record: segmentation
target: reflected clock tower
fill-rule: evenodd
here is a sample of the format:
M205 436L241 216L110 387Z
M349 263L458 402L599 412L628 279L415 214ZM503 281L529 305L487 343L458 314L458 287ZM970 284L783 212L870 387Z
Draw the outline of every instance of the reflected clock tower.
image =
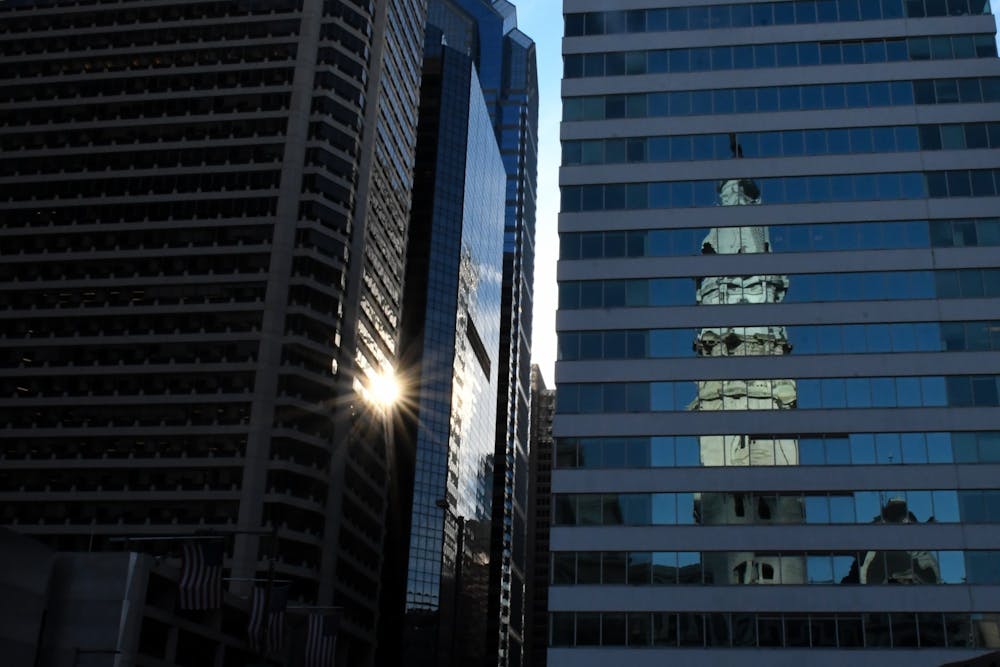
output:
M795 408L797 395L794 379L769 380L724 379L699 381L697 397L688 407L694 411L745 410L779 410ZM776 523L802 523L803 507L798 498L726 493L701 493L696 496L696 509L703 524ZM748 434L733 435L701 435L700 454L702 466L790 466L799 464L797 439ZM736 584L804 583L806 579L805 559L771 556L750 551L734 552L705 554L705 572L712 582ZM702 357L787 355L791 349L784 326L762 325L734 327L710 327L701 329L694 344L697 354ZM789 288L787 275L759 274L739 276L713 276L697 279L697 302L703 305L780 303ZM702 242L703 254L757 254L770 252L767 227L713 227ZM759 205L761 200L759 187L752 179L732 179L721 182L718 188L720 205L725 206Z

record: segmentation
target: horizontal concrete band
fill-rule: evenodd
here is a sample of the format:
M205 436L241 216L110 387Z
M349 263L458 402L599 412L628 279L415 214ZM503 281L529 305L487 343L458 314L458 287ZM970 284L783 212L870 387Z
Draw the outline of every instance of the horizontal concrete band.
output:
M1000 410L994 407L968 408L895 408L727 411L722 420L718 412L666 412L652 413L555 415L554 432L558 437L727 434L780 433L840 433L847 427L853 432L1000 430Z
M617 359L572 361L559 362L558 378L560 383L697 381L718 380L841 378L936 376L1000 374L1000 352L974 351L970 352L884 353L867 354L743 356L706 358Z
M994 489L1000 476L1000 464L922 464L916 465L786 466L672 468L622 469L556 469L552 471L551 488L553 493L586 493L695 492L754 491L810 491L908 489Z
M994 526L979 526L967 524L888 525L882 524L820 525L775 525L696 526L684 525L630 527L624 526L578 527L553 526L550 535L551 551L719 551L740 550L763 551L845 551L879 549L892 550L942 550L965 549L1000 550L1000 531Z
M770 667L844 667L938 667L946 663L968 659L985 652L965 649L873 649L869 650L857 649L844 650L830 649L681 649L580 647L582 648L549 648L547 661L548 667L604 667L624 665L631 667L704 667L708 665L766 665Z
M577 586L553 586L549 588L549 611L602 611L607 612L640 611L717 612L833 612L837 613L902 611L965 612L995 612L1000 598L1000 586L941 585L937 586L862 586L858 585L802 586L780 585L710 586Z

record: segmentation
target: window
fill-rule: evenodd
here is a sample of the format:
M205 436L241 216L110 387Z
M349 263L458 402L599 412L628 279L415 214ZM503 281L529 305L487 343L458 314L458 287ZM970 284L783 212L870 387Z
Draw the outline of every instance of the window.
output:
M626 627L626 614L622 613L602 613L602 632L601 643L605 646L624 646L626 643L627 632Z
M907 105L913 102L912 85L917 87L917 102L922 104L949 103L959 100L959 90L963 90L961 102L976 102L983 99L979 92L981 85L989 99L1000 98L1000 84L995 86L992 79L965 79L960 86L953 80L859 84L844 85L834 84L823 87L825 103L828 108L843 107L842 93L846 91L846 105L853 107L866 107L870 105ZM667 114L666 95L661 93L642 95L568 98L564 100L564 121L610 118L660 116ZM758 111L767 111L779 108L790 110L819 107L819 86L786 86L781 88L737 89L722 89L715 91L719 106L715 113L728 113L736 110L731 101L733 94L739 94L739 112L751 112L749 94L756 93ZM712 112L712 96L711 91L671 92L670 115L702 114ZM773 61L772 51L755 47L755 60ZM710 57L706 50L704 60L698 60L692 65L695 70L709 68ZM679 70L684 69L683 61L679 60L675 66Z
M576 557L575 553L553 552L553 568L552 583L555 585L576 583Z
M550 614L551 626L551 642L552 646L571 646L575 645L575 634L574 629L575 621L574 614L570 612L555 612Z
M654 646L676 646L678 642L677 614L661 612L654 612L652 615L652 638Z
M601 583L608 584L625 584L627 580L627 554L623 552L606 552L603 554L602 569L602 576Z
M851 497L854 502L838 501L838 510L848 522L867 523L875 521L898 523L907 521L947 523L961 521L972 523L1000 523L1000 492L986 491L951 491L892 490L879 492L871 491L839 492L834 494L810 493L803 498L797 494L758 495L754 497L756 512L753 522L800 522L803 509L808 523L827 523L831 522L829 501L833 497ZM682 493L557 495L556 524L597 525L679 525L698 523L746 523L746 518L706 511L702 504L695 505L693 493ZM679 569L697 564L697 553L680 555ZM852 505L855 509L853 520L847 513ZM656 562L654 557L654 580L656 575ZM577 563L578 577L582 565ZM691 572L700 572L699 568L692 568ZM694 559L685 563L684 558Z
M630 613L627 617L627 628L628 640L627 642L629 646L650 646L653 636L651 618L650 614L644 613Z
M629 584L636 585L644 585L652 583L652 554L647 552L630 552L628 555L628 568L627 579Z
M576 583L581 584L601 584L601 554L598 552L582 552L577 555Z
M576 613L576 640L575 645L600 645L601 641L601 632L602 626L600 613Z

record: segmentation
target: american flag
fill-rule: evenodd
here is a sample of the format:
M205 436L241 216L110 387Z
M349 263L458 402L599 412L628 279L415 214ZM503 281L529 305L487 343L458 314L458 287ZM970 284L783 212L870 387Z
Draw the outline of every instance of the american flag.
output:
M222 577L224 542L220 539L186 541L183 546L181 572L179 583L180 601L180 608L184 610L202 610L220 608L222 601Z
M304 667L333 667L334 663L336 642L340 624L341 616L339 610L331 613L313 613L308 616L308 626L305 649L305 656Z
M290 590L290 586L286 584L275 584L271 586L270 599L266 601L268 595L267 588L258 586L253 589L248 635L251 646L258 651L276 652L280 650L283 643L285 613ZM269 607L265 615L265 604ZM265 623L266 625L266 647L265 644Z

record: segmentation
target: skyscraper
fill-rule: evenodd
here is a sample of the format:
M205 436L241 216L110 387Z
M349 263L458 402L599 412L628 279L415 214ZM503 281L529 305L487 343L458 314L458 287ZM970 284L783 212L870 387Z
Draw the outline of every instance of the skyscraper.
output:
M549 536L552 518L551 513L551 475L553 460L552 424L555 408L555 391L547 388L539 367L533 363L531 373L531 412L529 469L529 510L528 530L529 548L525 600L525 648L524 663L530 667L545 667L548 642L548 608L547 603L551 558L549 544Z
M537 168L538 89L534 41L517 28L516 6L506 0L430 0L428 8L428 22L443 29L447 42L473 55L507 174L501 331L498 362L502 372L498 391L496 445L494 467L492 540L488 651L500 666L519 666L522 650L527 503L530 364Z
M0 6L2 40L0 213L5 259L0 268L4 366L0 418L4 433L0 478L3 523L64 550L107 549L110 536L184 534L206 529L235 535L227 544L226 567L237 580L265 572L273 552L278 576L293 582L293 595L345 608L338 653L347 664L369 664L376 623L387 467L380 415L361 401L372 381L394 367L415 138L420 56L426 5L423 0L375 2L303 0L157 3L134 0L113 4L28 1Z
M610 9L589 0L565 0L558 390L553 501L550 665L653 664L834 665L938 665L1000 646L1000 606L991 588L1000 582L1000 467L999 269L1000 211L1000 71L988 5L978 0L786 0L721 4L628 1Z
M408 250L400 350L400 375L405 378L407 400L400 411L400 428L393 447L400 501L388 523L401 522L391 533L386 565L379 663L386 665L482 665L486 641L494 437L497 393L503 247L505 173L488 112L470 56L443 43L441 31L429 25L425 44L413 203Z

